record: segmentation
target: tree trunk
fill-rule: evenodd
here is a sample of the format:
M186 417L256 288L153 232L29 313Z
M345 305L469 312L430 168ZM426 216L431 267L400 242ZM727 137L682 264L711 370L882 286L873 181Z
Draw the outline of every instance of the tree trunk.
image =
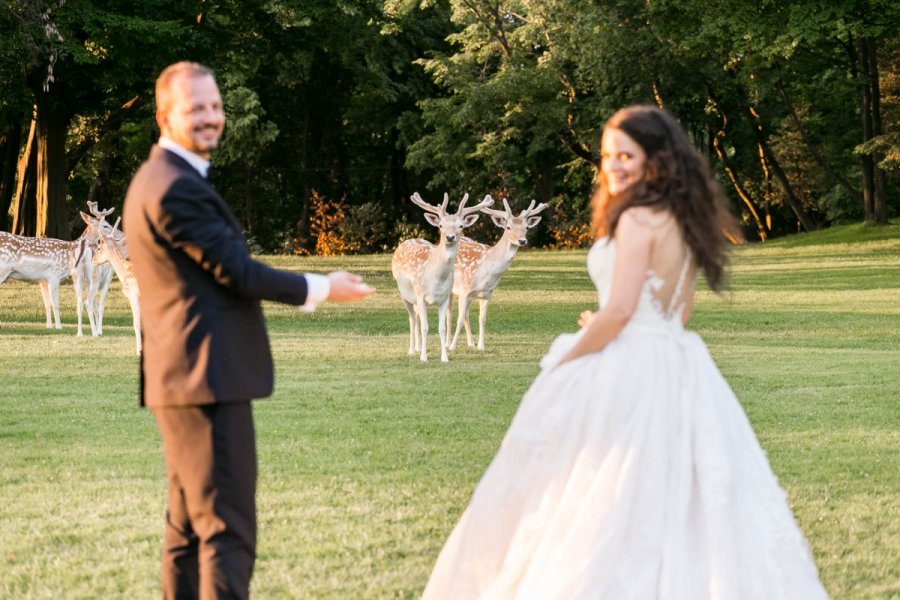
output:
M860 83L860 109L863 143L873 138L872 129L872 117L871 113L872 105L872 90L869 75L869 55L865 36L857 40L856 46ZM875 167L873 158L871 154L861 154L863 182L864 214L864 221L871 223L875 221Z
M786 174L766 141L763 138L760 143L773 173L781 185L785 193L785 197L791 209L805 231L814 231L818 228L816 224L803 209L801 202L795 193Z
M880 76L877 64L877 48L875 39L868 36L866 47L868 55L867 61L869 69L867 80L870 86L871 109L870 114L873 137L878 137L882 135L882 123L880 105ZM883 157L876 149L872 156L874 175L874 220L879 225L888 225L886 190L884 172L879 165Z
M12 232L18 235L34 236L36 228L36 179L37 145L35 141L36 133L36 121L33 117L23 153L17 165L17 183L15 196L13 202L13 217Z
M37 150L37 202L36 237L49 237L66 240L71 239L65 193L67 173L65 146L67 130L70 119L61 107L57 105L47 93L38 94L37 106L37 132L36 136Z
M757 231L760 241L767 241L767 233L766 228L761 219L749 194L736 176L728 160L725 152L721 145L721 141L719 136L713 137L713 146L726 174L734 189L751 214L757 227ZM720 135L724 138L724 131Z
M805 231L813 231L817 229L817 225L804 210L801 202L795 193L787 176L768 144L759 114L752 106L746 109L751 117L760 150L782 188L789 206Z
M9 226L8 214L15 191L17 163L18 155L22 140L22 130L21 125L17 123L6 128L0 135L0 230L7 231Z

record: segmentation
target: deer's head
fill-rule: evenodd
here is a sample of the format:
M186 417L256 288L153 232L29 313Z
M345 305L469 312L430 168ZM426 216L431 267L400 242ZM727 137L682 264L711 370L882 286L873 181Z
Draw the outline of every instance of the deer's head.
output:
M512 211L506 199L503 200L505 210L501 211L482 207L481 211L490 216L495 225L504 230L504 235L512 245L521 247L527 245L527 230L536 226L542 218L535 215L547 208L548 204L542 203L536 207L533 199L528 208L524 210L517 216Z
M446 211L449 201L449 196L445 192L443 202L439 207L431 205L422 200L421 196L416 192L411 197L412 202L425 210L425 219L433 226L439 229L441 238L440 242L448 246L455 246L459 241L462 230L474 224L477 220L479 211L493 204L493 199L488 195L478 204L472 207L465 208L469 197L468 192L464 195L455 213L450 213Z

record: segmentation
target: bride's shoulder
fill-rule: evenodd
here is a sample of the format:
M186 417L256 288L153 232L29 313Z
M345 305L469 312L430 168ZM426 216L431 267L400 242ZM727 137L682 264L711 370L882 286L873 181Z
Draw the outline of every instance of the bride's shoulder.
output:
M644 206L629 207L620 216L615 235L617 240L624 242L625 241L632 245L645 245L649 246L655 244L658 239L666 233L668 224L674 222L674 217L667 211L654 210L653 208Z
M646 206L634 206L625 210L621 215L619 222L620 226L624 225L629 228L640 228L654 230L658 230L667 226L674 222L674 216L667 210L661 210Z

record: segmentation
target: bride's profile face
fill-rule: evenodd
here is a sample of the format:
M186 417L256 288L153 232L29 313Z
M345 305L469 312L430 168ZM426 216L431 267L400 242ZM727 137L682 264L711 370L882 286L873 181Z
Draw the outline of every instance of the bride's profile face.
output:
M643 177L646 158L646 154L639 144L621 130L607 127L603 133L601 141L601 171L605 179L608 192L613 197L632 186Z

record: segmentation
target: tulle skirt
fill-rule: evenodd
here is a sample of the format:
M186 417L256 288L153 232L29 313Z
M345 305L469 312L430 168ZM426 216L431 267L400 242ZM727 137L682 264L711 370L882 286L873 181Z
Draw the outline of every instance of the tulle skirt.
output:
M576 339L578 334L560 336L542 362L543 370L525 395L500 448L438 558L423 597L429 599L570 599L797 600L827 598L804 538L742 408L699 337L683 329L646 327L632 322L603 351L554 367Z

